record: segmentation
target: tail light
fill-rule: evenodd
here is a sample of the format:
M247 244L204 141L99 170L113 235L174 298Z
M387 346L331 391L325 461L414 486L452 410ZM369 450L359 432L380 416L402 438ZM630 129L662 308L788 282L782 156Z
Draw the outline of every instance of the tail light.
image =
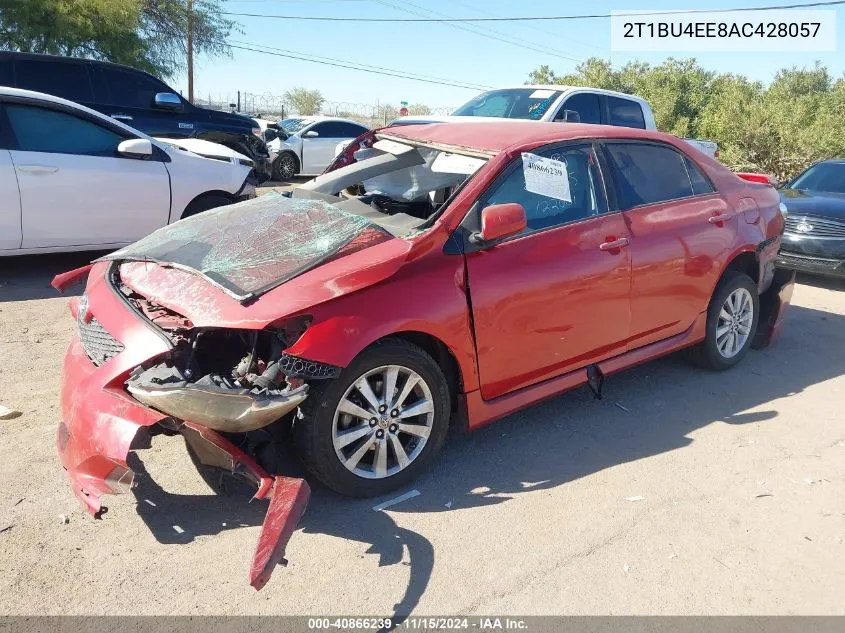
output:
M369 148L373 146L375 139L375 132L371 130L359 136L346 146L342 152L336 156L323 173L328 173L351 164L355 162L354 154L361 149L365 148Z
M737 172L736 175L740 178L746 181L769 185L773 187L778 187L778 180L772 174L743 172Z

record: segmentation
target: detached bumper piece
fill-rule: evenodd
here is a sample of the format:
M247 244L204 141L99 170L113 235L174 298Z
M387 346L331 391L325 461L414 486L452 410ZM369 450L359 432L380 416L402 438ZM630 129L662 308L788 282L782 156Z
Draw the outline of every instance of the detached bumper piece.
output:
M247 455L219 434L209 429L190 423L185 423L178 429L197 459L204 465L219 468L252 481L258 488L254 499L270 498L270 503L257 544L250 571L250 584L257 590L264 588L277 564L288 564L284 557L286 546L305 511L310 497L310 487L303 479L269 475Z
M181 420L188 420L217 431L239 433L261 428L281 418L299 406L307 398L308 386L302 385L296 388L272 389L255 389L233 388L232 381L227 381L220 376L208 375L196 382L188 382L185 376L176 368L158 365L146 370L136 369L126 383L127 390L141 403Z
M794 270L780 269L776 271L770 287L760 297L760 316L756 333L751 345L756 349L761 349L769 346L777 336L783 323L787 308L791 300L794 288L796 274Z

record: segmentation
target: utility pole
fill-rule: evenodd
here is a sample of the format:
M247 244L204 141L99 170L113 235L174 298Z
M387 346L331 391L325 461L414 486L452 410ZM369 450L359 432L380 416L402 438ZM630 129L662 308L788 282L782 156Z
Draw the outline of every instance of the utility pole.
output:
M193 103L194 99L193 70L193 23L192 6L193 0L186 0L187 6L187 57L188 79L188 101Z

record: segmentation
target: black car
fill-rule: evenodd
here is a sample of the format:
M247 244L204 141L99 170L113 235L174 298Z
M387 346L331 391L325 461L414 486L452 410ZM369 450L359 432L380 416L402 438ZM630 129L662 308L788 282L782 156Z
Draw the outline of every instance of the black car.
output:
M270 177L269 154L258 126L252 119L239 115L201 108L193 105L156 77L133 68L105 62L75 58L23 53L0 53L0 85L32 90L50 94L76 102L121 121L151 136L175 138L194 137L224 145L254 160L257 178L264 180Z
M828 276L845 277L845 159L823 161L813 165L786 185L781 191L781 200L788 212L781 250L776 263L781 267Z

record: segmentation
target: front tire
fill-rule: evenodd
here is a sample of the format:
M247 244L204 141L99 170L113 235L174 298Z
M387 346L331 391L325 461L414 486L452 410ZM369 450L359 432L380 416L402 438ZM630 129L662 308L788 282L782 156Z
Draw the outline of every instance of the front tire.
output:
M448 429L451 407L449 386L440 367L424 350L402 339L385 339L364 351L333 381L312 381L310 391L294 424L294 435L302 460L310 472L325 485L341 494L357 497L379 496L406 485L424 471L443 445Z
M759 316L759 299L756 283L747 275L737 271L727 271L717 286L709 305L705 340L692 349L692 359L696 364L715 371L721 371L733 367L744 357L751 345L757 327Z
M298 160L295 155L289 152L286 152L279 155L273 164L273 178L277 181L289 181L297 175L300 169Z
M181 217L186 218L211 209L229 205L233 203L232 199L218 194L212 194L208 195L204 195L192 201L186 208Z

